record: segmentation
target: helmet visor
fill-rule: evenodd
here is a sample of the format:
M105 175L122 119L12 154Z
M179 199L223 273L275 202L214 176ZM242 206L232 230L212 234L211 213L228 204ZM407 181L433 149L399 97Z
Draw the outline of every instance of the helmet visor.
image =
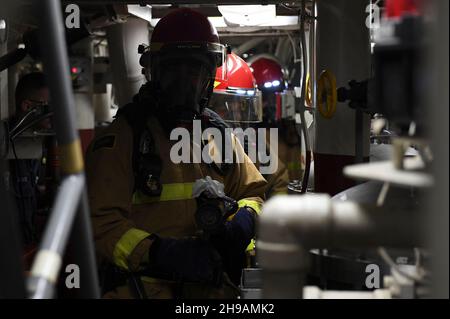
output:
M262 120L262 105L261 92L254 90L244 90L237 89L235 90L218 90L214 91L210 100L210 108L220 115L225 121L233 127L238 127L244 124L251 124L260 123Z
M154 59L158 56L170 57L174 55L181 56L208 56L212 65L217 68L223 65L226 65L227 53L227 49L223 44L215 43L180 42L178 43L170 43L166 44L154 43L150 46L150 53L147 57L147 59ZM218 76L218 80L226 80L227 68L223 68ZM217 77L214 72L211 77Z

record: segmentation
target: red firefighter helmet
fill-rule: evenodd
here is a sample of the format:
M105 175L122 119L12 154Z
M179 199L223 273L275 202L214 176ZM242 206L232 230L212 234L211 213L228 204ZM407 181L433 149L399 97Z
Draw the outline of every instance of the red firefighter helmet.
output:
M214 84L214 89L210 104L211 108L219 114L222 118L233 126L240 126L244 123L254 123L261 122L262 118L262 109L261 92L257 91L256 82L251 70L246 62L234 53L230 53L227 58L226 67L226 72L222 71L223 66L217 69L216 78ZM222 73L226 73L226 79L222 79Z
M269 58L261 57L252 62L249 66L252 68L254 76L256 80L257 85L260 90L265 91L279 92L285 90L284 78L281 66L275 61Z
M181 52L184 54L189 54L193 52L205 53L212 58L215 66L219 67L225 62L227 50L225 46L220 43L218 34L216 29L211 23L206 16L198 12L188 8L181 8L172 11L158 21L152 33L150 45L145 51L140 59L141 65L148 69L152 67L156 56L176 52ZM222 74L221 79L226 78Z
M216 76L216 80L214 84L214 90L240 89L249 90L254 90L256 87L256 81L254 77L250 68L245 61L235 54L232 53L227 55L227 68L226 73L222 71L223 66L217 69ZM223 72L227 74L227 78L222 80L222 76Z
M407 14L412 15L419 15L420 11L423 0L386 0L386 7L385 14L387 18L391 18L400 17Z
M219 43L218 33L207 17L200 13L188 8L181 8L172 11L161 19L154 28L149 47L143 50L140 62L145 69L147 77L159 88L159 104L165 111L165 117L171 117L180 121L189 121L201 114L212 93L214 80L216 75L216 69L224 63L227 51L225 46ZM225 73L221 78L225 79Z

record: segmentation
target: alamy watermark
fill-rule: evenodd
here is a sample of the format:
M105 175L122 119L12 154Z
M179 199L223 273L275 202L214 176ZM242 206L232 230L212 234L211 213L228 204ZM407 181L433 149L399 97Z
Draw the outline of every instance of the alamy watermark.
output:
M80 28L80 18L81 20L80 13L80 9L78 5L76 4L68 4L65 8L65 13L67 14L65 18L65 24L66 28L71 29L76 29Z
M70 264L65 267L65 272L67 275L65 280L65 284L68 289L80 288L80 269L78 265L74 264Z
M381 285L380 267L378 265L374 264L369 264L368 266L367 264L365 271L365 272L369 274L366 276L365 284L366 288L371 289L379 289Z
M381 9L379 5L378 4L380 0L377 0L377 1L368 5L367 6L365 11L369 14L368 15L365 22L367 28L372 29L377 29L380 27L381 17Z
M202 131L200 120L193 120L192 138L191 133L188 129L181 127L173 129L170 135L170 140L177 141L172 147L170 151L170 158L172 162L176 164L183 163L204 163L209 164L214 163L218 164L227 163L243 163L247 160L243 152L235 152L236 148L245 144L248 157L252 162L258 166L261 174L272 174L276 172L278 168L278 128L269 128L269 146L266 140L266 128L248 128L244 130L241 128L225 128L223 137L222 131L217 128L208 128Z

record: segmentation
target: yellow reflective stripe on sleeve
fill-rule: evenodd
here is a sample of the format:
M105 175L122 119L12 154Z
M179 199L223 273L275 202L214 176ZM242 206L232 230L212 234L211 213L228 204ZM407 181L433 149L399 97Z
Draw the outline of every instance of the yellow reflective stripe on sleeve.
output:
M242 199L238 201L238 207L240 208L245 207L249 207L251 208L259 215L261 211L261 207L260 203L254 200L244 199Z
M148 196L137 191L133 194L132 201L133 204L144 204L163 201L186 200L192 198L192 191L194 183L174 183L170 184L162 184L162 194L158 197L154 197Z
M128 258L139 243L151 234L142 230L134 228L129 229L120 239L116 244L113 253L113 257L114 263L119 267L128 270Z
M254 250L256 248L256 244L254 239L253 238L248 246L247 245L246 251L248 252Z
M261 206L259 202L253 200L243 199L238 201L238 210L243 207L248 207L252 208L259 216L261 210ZM234 217L236 215L237 211L231 215L227 218L227 221L231 221Z

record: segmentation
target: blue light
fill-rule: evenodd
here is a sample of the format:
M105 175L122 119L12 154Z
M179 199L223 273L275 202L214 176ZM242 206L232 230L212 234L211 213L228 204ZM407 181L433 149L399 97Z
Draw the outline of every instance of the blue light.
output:
M266 82L265 84L264 82L264 87L267 88L271 88L273 84L270 82Z
M272 83L273 86L276 87L280 85L280 81L278 80L274 80Z

